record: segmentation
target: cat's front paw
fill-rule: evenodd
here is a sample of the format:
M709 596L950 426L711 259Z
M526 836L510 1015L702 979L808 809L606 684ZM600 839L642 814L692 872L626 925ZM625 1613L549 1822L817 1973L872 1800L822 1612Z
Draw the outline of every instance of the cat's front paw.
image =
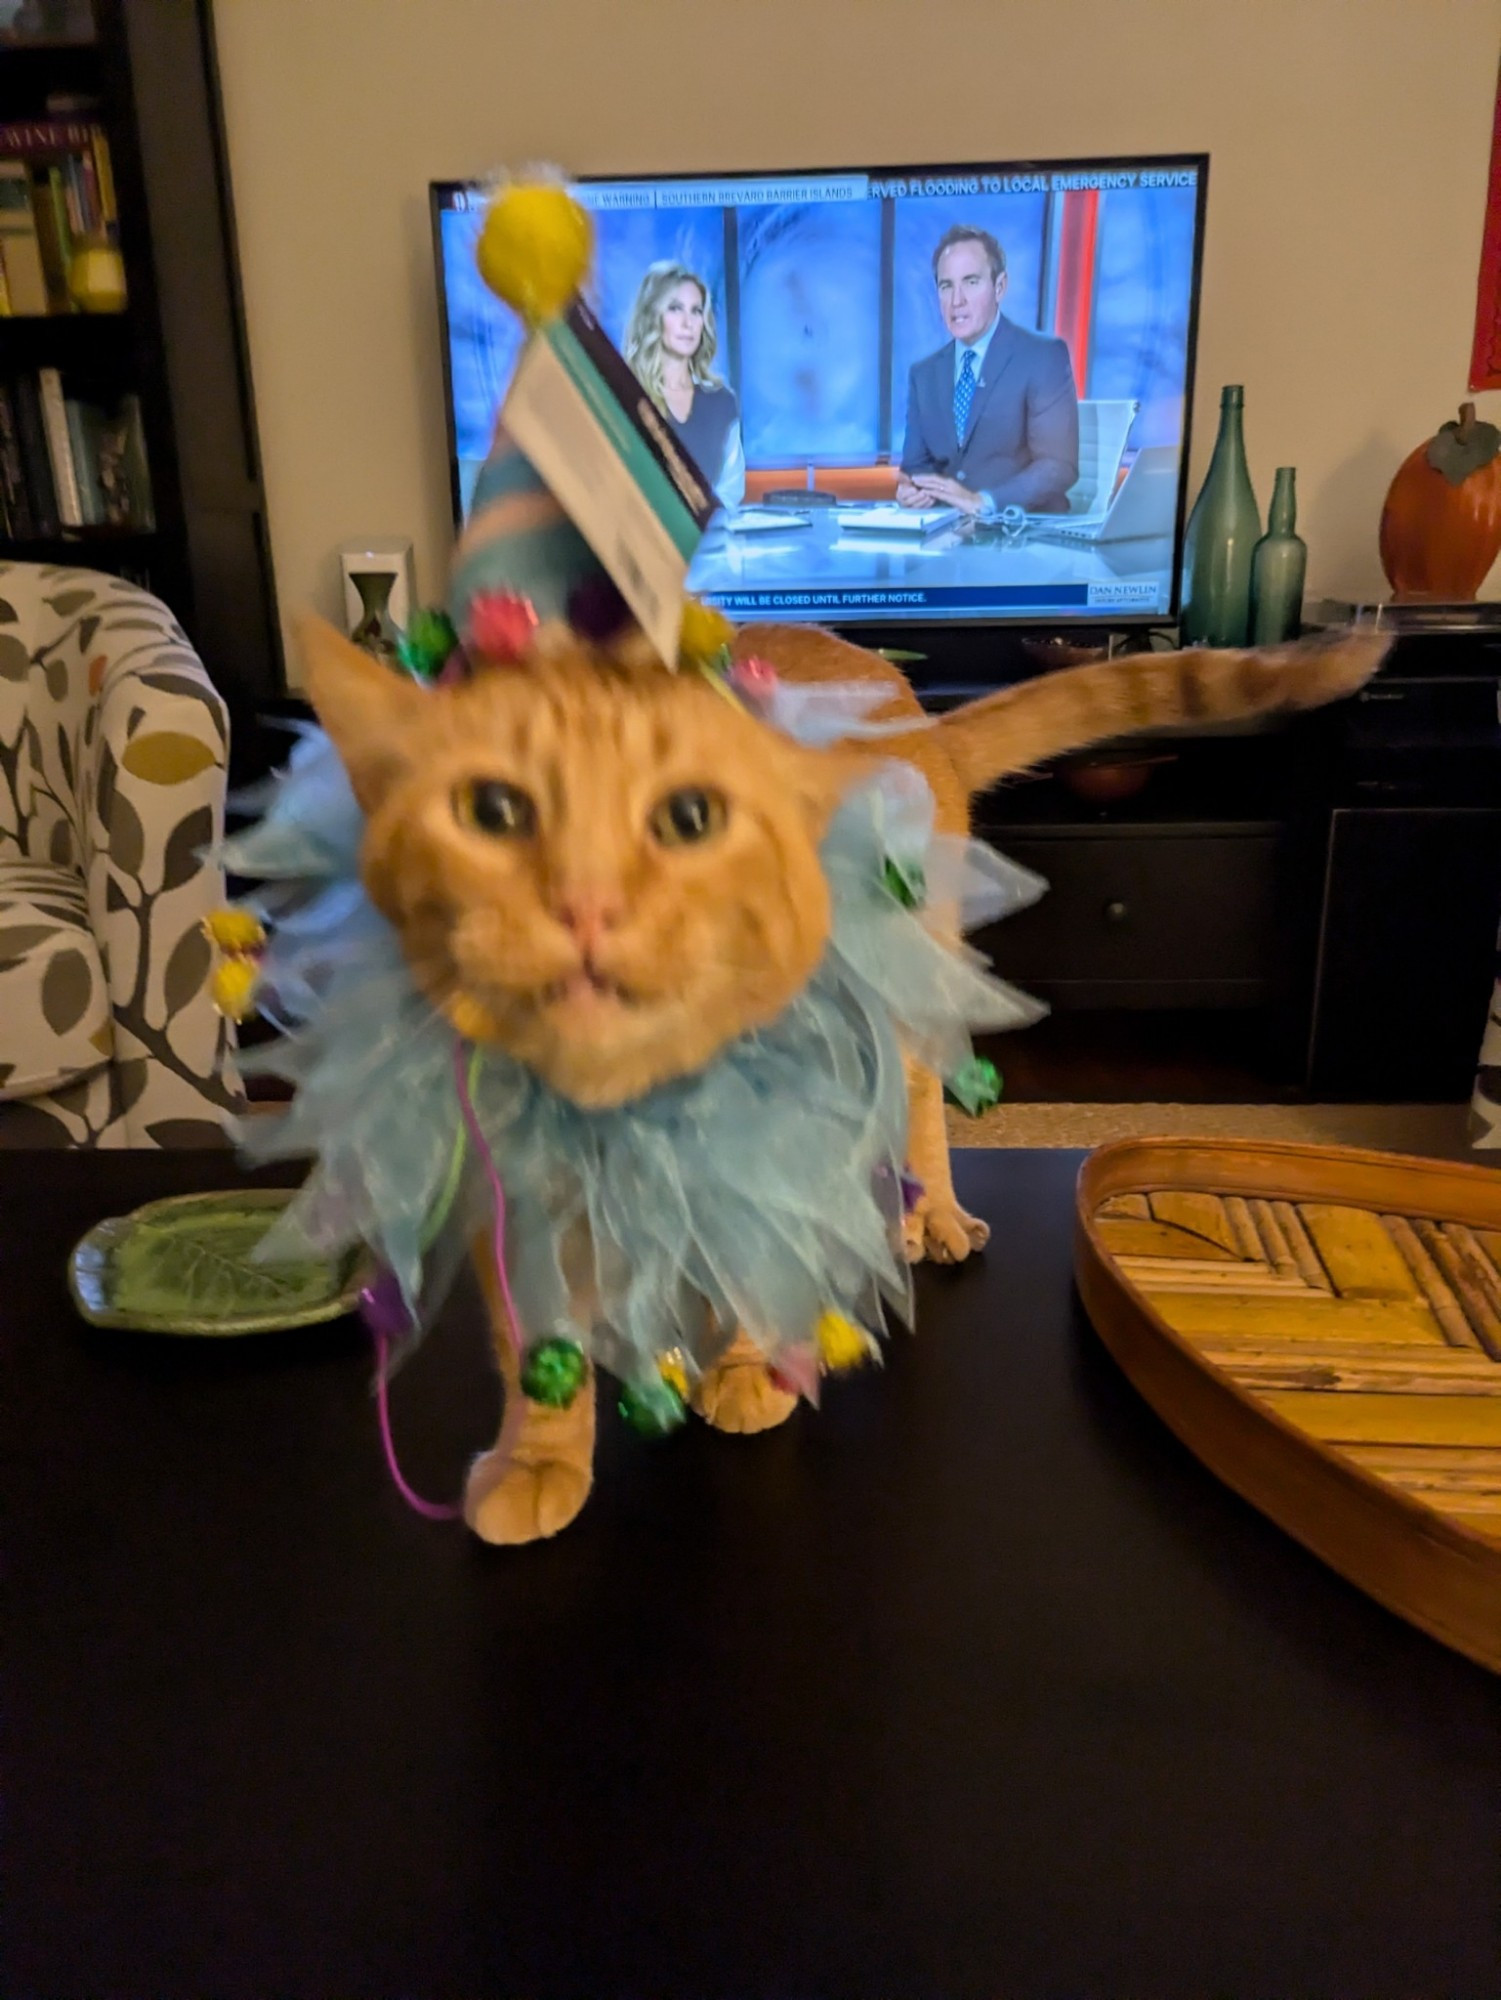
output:
M797 1406L798 1396L782 1388L773 1377L759 1349L742 1333L697 1383L692 1394L693 1407L714 1427L729 1433L752 1434L781 1425Z
M904 1218L904 1252L908 1262L960 1263L966 1260L972 1252L982 1250L990 1238L989 1226L963 1209L951 1198L946 1201L920 1201L916 1209Z
M474 1462L466 1488L464 1512L468 1525L482 1540L495 1545L518 1545L553 1536L577 1518L592 1486L592 1465L587 1454L581 1462L576 1454L552 1455L523 1440L512 1454L493 1450Z
M499 1478L476 1494L472 1476L465 1504L465 1518L472 1530L483 1540L494 1545L518 1545L555 1535L577 1516L589 1494L593 1478L589 1470L564 1461L548 1460L533 1464L511 1463ZM475 1469L477 1475L486 1462L482 1459Z

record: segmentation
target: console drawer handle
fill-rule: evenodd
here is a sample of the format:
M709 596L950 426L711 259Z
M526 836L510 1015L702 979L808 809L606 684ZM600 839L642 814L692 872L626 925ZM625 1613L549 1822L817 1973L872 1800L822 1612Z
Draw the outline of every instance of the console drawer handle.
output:
M1130 914L1129 904L1123 899L1115 897L1104 904L1103 917L1107 924L1118 926L1128 921Z

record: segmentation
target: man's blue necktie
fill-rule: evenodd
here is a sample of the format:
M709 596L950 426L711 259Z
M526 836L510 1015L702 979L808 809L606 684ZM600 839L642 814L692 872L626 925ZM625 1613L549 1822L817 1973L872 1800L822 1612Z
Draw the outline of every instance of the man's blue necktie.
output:
M966 347L962 359L961 371L955 383L953 407L956 436L960 445L964 445L975 388L975 351Z

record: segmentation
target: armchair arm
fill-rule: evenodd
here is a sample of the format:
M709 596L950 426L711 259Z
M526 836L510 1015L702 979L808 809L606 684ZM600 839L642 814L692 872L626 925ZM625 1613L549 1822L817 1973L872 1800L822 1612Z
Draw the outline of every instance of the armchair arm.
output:
M211 1143L243 1105L231 1029L213 1008L209 985L213 952L200 926L224 898L223 872L209 856L222 838L228 753L228 711L168 609L142 591L113 604L100 623L91 677L98 690L83 731L79 798L85 882L91 927L99 943L113 1015L119 1114L125 1122L123 1145Z

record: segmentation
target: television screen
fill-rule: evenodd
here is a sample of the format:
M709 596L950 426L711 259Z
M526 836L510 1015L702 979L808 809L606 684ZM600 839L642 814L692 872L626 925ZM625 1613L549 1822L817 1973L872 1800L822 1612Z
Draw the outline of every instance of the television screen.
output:
M1206 160L1178 158L804 174L588 180L574 190L597 224L593 309L715 490L721 505L694 560L689 586L736 618L808 619L832 625L1163 620L1175 615ZM473 254L487 196L477 184L441 183L432 188L443 309L455 510L462 517L521 346L521 327L478 278Z

